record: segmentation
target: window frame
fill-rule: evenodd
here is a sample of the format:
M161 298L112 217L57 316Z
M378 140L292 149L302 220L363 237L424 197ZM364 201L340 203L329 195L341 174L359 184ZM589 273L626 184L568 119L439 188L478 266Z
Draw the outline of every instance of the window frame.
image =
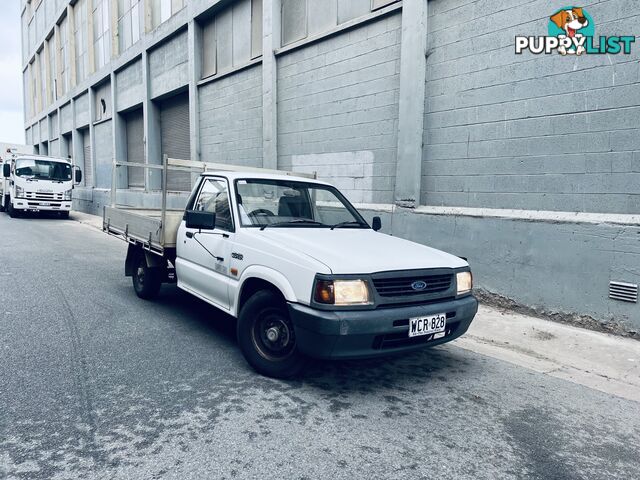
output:
M187 209L193 211L197 205L205 185L210 180L216 180L223 181L227 187L227 191L231 224L229 229L219 227L216 220L216 224L213 230L219 230L230 233L235 233L236 229L236 224L234 216L234 209L232 203L232 195L235 196L235 192L232 192L231 186L228 179L222 176L212 175L203 175L199 185L196 190L197 192L192 201L190 200L187 205Z

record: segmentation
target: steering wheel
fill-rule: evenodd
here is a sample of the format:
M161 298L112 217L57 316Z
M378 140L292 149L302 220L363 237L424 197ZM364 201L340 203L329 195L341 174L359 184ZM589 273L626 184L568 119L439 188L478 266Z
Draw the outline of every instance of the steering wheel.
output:
M260 215L267 216L272 216L276 215L274 213L267 209L261 208L259 208L252 211L248 214L251 217L255 217Z

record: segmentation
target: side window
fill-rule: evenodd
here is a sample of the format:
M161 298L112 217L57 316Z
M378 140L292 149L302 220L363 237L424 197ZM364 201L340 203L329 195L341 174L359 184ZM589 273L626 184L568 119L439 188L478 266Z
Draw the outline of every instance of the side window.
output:
M215 179L206 179L203 183L200 193L194 207L194 210L212 212L216 214L216 227L224 230L231 231L233 227L229 203L228 192L226 181Z

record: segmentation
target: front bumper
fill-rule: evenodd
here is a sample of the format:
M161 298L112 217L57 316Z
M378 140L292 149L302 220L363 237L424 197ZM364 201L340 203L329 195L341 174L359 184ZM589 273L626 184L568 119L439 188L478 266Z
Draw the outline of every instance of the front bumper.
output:
M344 311L323 311L299 304L289 303L289 312L295 328L297 346L301 352L314 358L333 358L340 359L376 357L423 348L448 342L464 334L468 329L478 309L478 303L474 296L470 295L457 299L422 305L383 308L374 310ZM409 318L432 315L444 312L447 316L447 325L444 337L435 338L431 335L409 338Z
M62 200L56 200L44 201L20 198L16 198L13 202L13 207L15 210L30 211L36 212L41 211L70 211L72 207L72 201Z

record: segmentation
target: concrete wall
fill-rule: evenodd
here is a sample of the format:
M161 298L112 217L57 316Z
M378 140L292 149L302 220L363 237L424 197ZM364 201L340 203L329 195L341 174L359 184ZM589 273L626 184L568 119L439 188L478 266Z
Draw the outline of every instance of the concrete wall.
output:
M201 86L199 90L199 111L201 160L211 162L262 167L262 70L260 64Z
M112 121L108 120L94 125L94 137L95 141L94 148L92 153L94 158L94 166L95 184L97 188L111 188L112 178L113 145L112 128Z
M399 14L395 14L331 37L320 43L312 44L278 57L278 162L282 168L303 169L313 166L320 178L331 179L355 202L392 202L396 159L401 25ZM358 160L357 164L350 163L354 158Z
M540 220L447 214L429 214L427 207L414 211L398 208L391 218L387 215L383 222L392 222L392 234L438 248L468 259L474 274L474 284L484 289L504 296L545 313L573 313L590 316L603 322L613 321L631 330L640 329L640 317L637 304L608 300L608 283L612 280L640 283L640 226L602 223L594 221ZM371 211L367 215L379 214Z
M90 116L89 95L86 93L75 99L75 127L77 128L87 126L90 122Z
M514 54L514 36L546 35L549 14L563 5L540 0L529 2L430 0L423 165L422 204L593 212L633 213L640 211L640 170L638 166L640 143L639 47L632 48L632 55L588 55L576 58L553 55ZM640 12L632 3L622 0L585 5L594 19L596 35L634 35Z
M61 133L66 133L71 131L73 127L73 120L71 104L69 103L61 107L60 111Z

